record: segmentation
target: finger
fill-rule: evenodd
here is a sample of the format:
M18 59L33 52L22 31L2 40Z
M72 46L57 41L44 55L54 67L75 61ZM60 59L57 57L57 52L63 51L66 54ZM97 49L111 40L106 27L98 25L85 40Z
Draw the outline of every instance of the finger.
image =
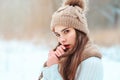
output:
M64 51L66 48L66 47L62 45L60 46Z
M62 47L58 47L57 51L58 50L59 50L62 56L63 53L64 55L64 51Z
M55 51L55 55L59 60L59 57Z
M60 57L61 56L61 52L58 50L55 51L57 56Z

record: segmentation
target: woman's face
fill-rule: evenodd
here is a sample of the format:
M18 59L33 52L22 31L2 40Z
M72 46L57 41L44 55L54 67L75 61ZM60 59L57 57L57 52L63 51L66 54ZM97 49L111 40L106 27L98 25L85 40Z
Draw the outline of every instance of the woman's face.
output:
M70 50L73 49L74 45L75 47L76 37L76 33L74 28L61 26L57 26L54 28L54 32L57 37L58 41L59 43L60 41L60 44L64 46L68 49Z

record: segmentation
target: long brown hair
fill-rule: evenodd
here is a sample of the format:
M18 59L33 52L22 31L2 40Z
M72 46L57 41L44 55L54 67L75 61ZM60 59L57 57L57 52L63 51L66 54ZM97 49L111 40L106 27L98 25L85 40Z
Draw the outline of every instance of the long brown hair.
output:
M74 80L76 71L78 66L81 62L81 55L88 40L88 38L86 34L80 31L75 29L77 37L76 38L76 42L75 46L66 58L62 59L61 57L61 60L59 64L59 69L60 73L64 80ZM60 44L61 43L57 44L60 45Z

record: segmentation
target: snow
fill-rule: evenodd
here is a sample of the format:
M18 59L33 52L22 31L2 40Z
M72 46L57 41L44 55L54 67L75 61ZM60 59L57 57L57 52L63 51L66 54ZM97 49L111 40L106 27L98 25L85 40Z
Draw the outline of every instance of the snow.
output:
M8 41L0 39L0 80L32 80L37 80L39 76L40 72L42 68L43 63L45 62L47 58L47 54L50 48L42 44L36 45L35 46L32 42L26 41L20 41L14 40ZM104 69L104 80L120 80L120 62L120 45L114 45L116 46L108 47L100 47L100 50L103 54L103 60L102 58Z

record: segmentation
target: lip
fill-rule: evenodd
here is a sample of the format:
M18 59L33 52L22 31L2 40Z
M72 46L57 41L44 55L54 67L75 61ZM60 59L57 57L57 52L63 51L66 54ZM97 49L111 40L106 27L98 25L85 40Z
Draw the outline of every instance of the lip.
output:
M66 49L63 51L67 52L70 48L70 44L65 44L67 45L64 45Z
M65 44L67 45L63 45L68 49L70 48L70 44Z

